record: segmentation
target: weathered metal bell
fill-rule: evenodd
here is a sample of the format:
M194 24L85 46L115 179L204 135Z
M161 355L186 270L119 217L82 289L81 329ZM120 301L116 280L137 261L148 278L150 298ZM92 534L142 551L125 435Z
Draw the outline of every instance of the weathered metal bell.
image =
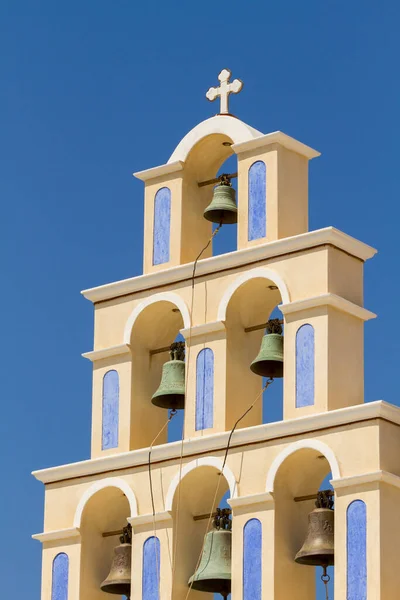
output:
M213 198L211 202L204 212L204 217L210 221L219 224L232 224L237 222L237 208L235 200L236 193L229 180L226 176L221 178L221 183L214 188Z
M213 529L206 534L201 560L197 569L188 582L194 590L213 593L220 594L225 598L230 594L231 590L231 521L228 516L229 512L227 509L217 509L217 515L214 521Z
M316 508L308 515L309 524L306 539L301 549L295 556L295 561L300 564L306 565L327 567L334 564L334 518L333 501L328 492L324 491L317 494Z
M274 319L267 322L266 333L263 337L260 350L258 355L252 362L250 367L251 371L258 375L270 378L283 378L283 343L282 328L278 319Z
M167 362L163 365L161 382L159 387L152 397L152 403L159 407L169 409L183 409L185 396L185 373L184 350L185 346L184 342L176 342L171 345L170 354L171 360Z
M132 539L131 534L131 526L129 525L123 529L123 533L120 539L121 544L114 548L114 556L109 574L105 580L101 583L100 588L103 591L110 594L123 595L129 599L131 591L131 543Z

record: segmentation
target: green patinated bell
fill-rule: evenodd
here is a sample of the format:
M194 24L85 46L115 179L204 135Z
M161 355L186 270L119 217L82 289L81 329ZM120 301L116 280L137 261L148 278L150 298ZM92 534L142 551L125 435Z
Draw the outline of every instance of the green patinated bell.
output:
M235 190L231 187L230 183L223 182L215 187L213 197L211 202L204 212L204 217L210 221L219 224L232 224L237 222L237 208L235 200Z
M327 567L334 564L334 510L332 509L333 501L326 491L318 492L316 507L308 516L309 523L307 535L304 543L302 547L295 557L296 562L303 565Z
M163 365L161 382L159 387L152 397L152 403L159 407L169 409L183 409L185 400L185 372L184 351L184 343L179 342L172 345L170 350L171 360L167 362Z
M277 320L273 320L267 323L267 331L262 340L260 351L258 355L251 364L250 369L255 374L269 378L283 378L283 342L282 329Z
M193 576L188 580L188 586L192 585L193 589L198 591L219 594L226 598L230 594L231 590L231 530L223 528L218 529L214 524L214 528L206 534L201 560L199 565ZM230 520L229 519L226 522L229 527Z

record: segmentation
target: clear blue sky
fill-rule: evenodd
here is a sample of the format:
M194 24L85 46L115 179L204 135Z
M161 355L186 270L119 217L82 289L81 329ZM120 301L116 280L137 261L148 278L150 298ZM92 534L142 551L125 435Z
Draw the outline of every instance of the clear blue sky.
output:
M366 401L382 399L398 404L398 268L399 178L398 174L399 106L399 34L400 5L396 2L293 1L279 2L171 2L97 1L3 0L0 7L0 117L1 265L3 291L1 295L2 401L0 462L3 482L0 504L2 519L2 596L39 599L41 548L29 535L43 530L43 487L30 476L30 470L89 458L92 365L80 355L92 348L93 307L79 295L82 289L142 273L142 185L130 173L164 163L186 131L218 110L203 97L221 69L227 66L246 83L243 92L232 100L232 109L239 117L265 133L279 129L323 152L310 168L310 229L333 225L379 249L380 254L365 266L365 306L379 314L379 319L366 324ZM218 251L228 249L221 238Z

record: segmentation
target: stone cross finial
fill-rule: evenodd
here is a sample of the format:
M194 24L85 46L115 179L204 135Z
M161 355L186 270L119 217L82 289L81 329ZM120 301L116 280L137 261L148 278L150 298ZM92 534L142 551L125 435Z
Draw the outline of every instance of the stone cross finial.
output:
M218 78L221 84L220 87L212 87L207 91L206 96L209 101L214 101L219 95L221 104L220 107L220 114L229 114L229 105L228 101L230 93L236 93L240 92L243 86L243 82L237 78L233 82L229 83L229 79L231 75L231 71L227 69L223 69L218 76Z

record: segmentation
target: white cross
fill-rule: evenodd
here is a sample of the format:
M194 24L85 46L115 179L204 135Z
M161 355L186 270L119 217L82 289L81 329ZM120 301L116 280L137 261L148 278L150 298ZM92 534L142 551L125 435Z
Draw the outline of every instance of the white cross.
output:
M229 83L229 79L231 75L231 71L227 69L223 69L218 76L218 78L221 84L220 87L212 87L207 91L206 96L209 101L214 101L219 95L221 104L220 107L220 114L229 114L229 103L228 105L229 94L234 93L240 92L243 86L243 82L237 78L233 82Z

